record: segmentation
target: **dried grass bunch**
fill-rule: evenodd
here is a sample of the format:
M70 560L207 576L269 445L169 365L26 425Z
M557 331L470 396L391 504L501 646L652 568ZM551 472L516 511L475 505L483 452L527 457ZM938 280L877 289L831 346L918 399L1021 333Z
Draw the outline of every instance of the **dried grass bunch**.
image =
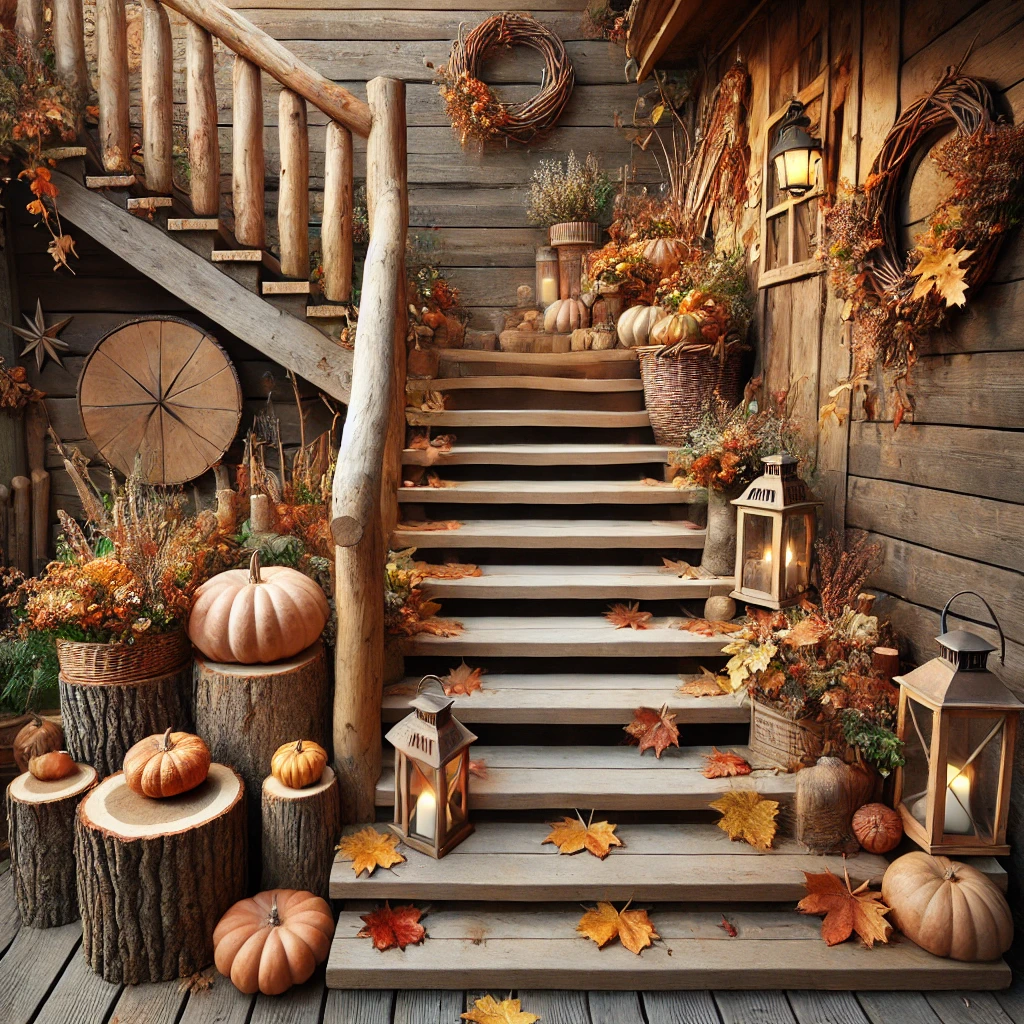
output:
M558 160L542 160L534 172L527 200L527 218L531 223L546 227L561 223L599 221L615 194L616 187L600 168L597 157L590 153L582 163L571 150L565 163Z

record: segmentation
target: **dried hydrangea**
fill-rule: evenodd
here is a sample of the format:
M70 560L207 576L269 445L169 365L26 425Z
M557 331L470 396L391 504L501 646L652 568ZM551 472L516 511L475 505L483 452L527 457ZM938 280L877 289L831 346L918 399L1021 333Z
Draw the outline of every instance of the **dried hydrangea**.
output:
M558 160L543 160L534 172L527 200L527 216L530 223L546 227L561 223L588 221L598 221L610 203L616 188L599 166L597 158L590 153L582 163L571 150L565 163Z

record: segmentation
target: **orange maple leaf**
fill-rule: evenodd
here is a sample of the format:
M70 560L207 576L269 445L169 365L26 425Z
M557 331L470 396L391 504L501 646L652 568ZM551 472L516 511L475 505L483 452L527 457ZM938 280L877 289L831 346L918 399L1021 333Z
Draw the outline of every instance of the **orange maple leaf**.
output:
M674 560L664 557L662 559L663 563L662 570L672 572L682 579L699 579L700 575L699 570L685 561L679 560Z
M701 665L701 675L690 678L680 676L686 681L676 689L678 694L697 697L720 696L726 693L731 693L731 688L727 678L718 676ZM719 679L724 679L725 685Z
M465 563L451 563L439 565L427 563L422 561L416 561L412 563L412 567L422 578L445 579L457 579L482 576L482 570L476 565Z
M855 932L869 949L876 942L887 943L893 928L885 918L890 909L882 900L881 892L870 891L867 880L854 891L844 864L844 880L827 870L823 873L804 872L808 894L798 903L797 908L801 913L823 915L822 936L829 946L843 942Z
M630 628L634 630L643 630L649 628L648 624L652 617L652 613L639 611L639 601L632 604L617 603L612 605L608 611L603 616L617 628Z
M389 868L405 861L405 857L396 850L400 838L394 833L383 833L372 827L368 827L343 837L335 848L342 860L352 861L353 871L358 877L364 870L368 876L372 875L378 866Z
M678 629L711 637L723 634L730 634L740 632L745 627L741 625L723 620L711 620L704 618L692 618L681 622Z
M434 521L415 521L402 522L398 524L398 529L406 531L434 532L456 530L462 527L461 521L448 520Z
M453 488L457 487L457 482L440 478L438 474L433 472L428 472L426 475L427 485L432 488Z
M486 759L471 759L469 763L469 774L477 778L484 779L488 777L488 768Z
M426 935L424 927L420 923L421 911L413 905L400 906L392 909L386 901L384 906L377 908L369 914L360 916L365 925L356 937L370 937L376 949L383 951L396 947L403 950L406 946L420 944Z
M605 821L595 823L592 821L585 823L581 817L573 818L566 816L559 822L548 823L552 831L543 841L542 845L550 843L556 845L562 854L573 854L585 850L603 860L609 853L612 846L623 846L622 841L613 833L618 826Z
M750 774L752 770L750 764L739 755L733 752L719 750L713 745L711 754L704 755L706 763L703 772L704 777L709 779L745 775Z
M482 689L482 676L486 670L479 668L470 668L464 659L459 666L451 670L441 679L445 694L449 696L461 695L466 696L472 695L476 691Z
M636 708L634 715L634 720L624 728L628 735L638 741L640 754L644 753L646 749L653 748L658 759L669 745L679 746L679 731L675 722L677 715L668 711L666 704L660 711L646 707Z
M621 911L617 911L611 903L601 901L594 909L588 909L579 922L576 931L592 940L601 948L617 936L625 948L637 955L645 948L651 945L653 939L660 937L656 931L645 910L628 910L628 903Z

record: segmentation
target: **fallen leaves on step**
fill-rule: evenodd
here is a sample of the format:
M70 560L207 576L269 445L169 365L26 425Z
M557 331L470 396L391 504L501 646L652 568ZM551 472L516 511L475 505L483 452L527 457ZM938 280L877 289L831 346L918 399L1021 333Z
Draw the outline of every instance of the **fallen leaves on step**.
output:
M737 937L738 933L736 928L723 914L722 919L718 927L722 929L730 937Z
M623 946L638 956L642 950L652 944L652 939L660 937L656 931L645 910L629 910L629 904L618 912L610 902L599 902L596 908L587 910L577 925L577 931L595 942L600 949L617 936Z
M559 822L549 822L550 834L543 840L542 845L550 843L556 845L561 854L575 854L585 849L602 860L608 855L612 846L623 846L622 842L614 833L617 826L606 821L594 823L592 819L585 823L581 817L574 818L566 816Z
M396 848L399 842L399 837L392 833L382 833L371 826L352 834L343 836L335 848L343 860L351 861L354 873L357 877L364 871L370 877L377 867L390 868L406 859Z
M739 632L745 629L742 625L724 620L701 618L692 618L681 622L678 629L710 637L723 634L730 634Z
M649 477L644 477L641 482L644 485L654 487L667 487L672 485L669 482Z
M429 471L426 475L427 485L432 488L454 488L458 485L456 481L441 479L437 473Z
M429 431L421 431L413 434L410 438L408 446L410 450L427 451L436 456L450 451L456 439L456 434L443 434L430 438Z
M488 769L486 759L471 760L468 768L469 774L476 778L485 779L488 777Z
M440 603L426 598L422 591L414 589L398 611L397 620L393 628L394 633L404 636L412 636L424 633L444 637L458 636L463 630L463 625L455 620L436 617L441 608Z
M415 561L411 565L418 575L423 578L454 580L470 577L479 577L483 574L478 565L464 563L432 564L420 561Z
M843 942L855 932L869 949L875 942L888 943L892 927L885 918L890 908L883 902L881 893L870 890L867 880L854 891L851 886L844 864L844 878L840 878L827 870L823 873L804 873L808 895L798 903L797 908L801 913L823 915L822 936L829 946Z
M541 1018L537 1015L521 1010L521 1000L508 998L498 1003L493 996L488 994L475 1000L474 1008L462 1014L461 1019L479 1024L536 1024Z
M214 986L214 980L212 976L212 970L193 974L180 980L178 987L178 993L185 993L194 994L207 991Z
M448 395L436 390L428 389L424 391L408 391L407 396L407 407L426 412L443 412L447 407Z
M482 676L485 670L481 668L472 668L463 660L459 666L451 670L440 679L446 696L469 696L482 688Z
M758 849L770 849L776 833L779 802L762 798L755 790L734 790L724 794L719 800L711 802L710 806L723 814L716 824L734 841L741 840Z
M399 523L397 529L405 531L435 532L456 530L461 528L463 524L459 521L452 520L434 521L422 521L414 520Z
M383 907L378 907L369 914L360 916L365 925L356 936L371 938L376 949L383 951L393 948L403 949L407 946L421 943L426 935L424 927L420 923L421 911L413 905L400 906L392 909L387 901Z
M672 560L663 556L663 571L668 571L673 573L681 579L697 579L701 578L697 568L682 560Z
M653 748L658 759L669 745L679 747L679 730L675 723L677 715L668 711L666 704L659 711L646 706L635 709L633 722L624 727L624 731L639 744L639 750L642 755L647 749Z
M652 613L639 610L639 601L632 604L617 603L612 605L608 611L603 616L617 628L630 628L634 630L643 630L649 628L649 623L652 618Z
M703 770L703 776L709 779L747 775L752 771L750 764L742 757L734 752L718 750L714 745L711 754L705 756L705 766Z
M696 697L719 696L733 692L728 678L720 676L701 666L701 675L688 680L678 687L677 694Z

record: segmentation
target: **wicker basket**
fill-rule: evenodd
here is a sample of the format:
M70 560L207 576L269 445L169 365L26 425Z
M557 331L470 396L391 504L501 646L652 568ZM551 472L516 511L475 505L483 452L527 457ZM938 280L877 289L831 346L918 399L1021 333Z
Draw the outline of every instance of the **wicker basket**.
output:
M778 711L755 700L750 700L751 716L749 747L754 755L786 768L796 761L800 761L808 755L817 757L823 749L823 725L810 720L798 720L787 717Z
M687 443L690 431L697 425L702 409L713 395L717 394L731 406L741 401L743 385L742 372L743 361L741 345L733 344L727 347L725 360L721 361L704 346L699 346L696 351L683 350L671 356L659 357L660 345L637 347L646 406L650 417L656 443L663 446L680 447Z
M132 643L92 643L57 639L57 651L61 677L66 682L80 684L95 684L131 682L170 674L184 666L191 656L191 645L183 629L170 632L139 637Z

